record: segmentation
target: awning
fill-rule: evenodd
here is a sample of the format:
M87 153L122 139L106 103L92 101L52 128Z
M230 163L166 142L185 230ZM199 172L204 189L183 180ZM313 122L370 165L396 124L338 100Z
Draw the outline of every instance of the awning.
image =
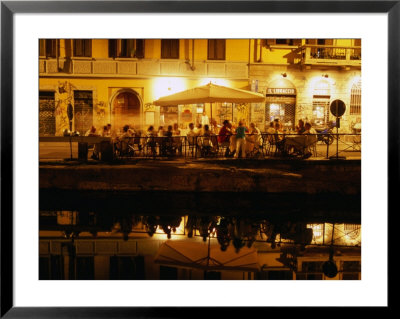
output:
M209 84L187 90L163 97L153 102L154 105L162 106L179 105L191 104L208 103L220 102L239 103L264 102L265 98L262 94L240 89L232 88L209 83Z
M208 242L197 242L174 240L169 240L160 247L155 259L155 263L172 266L201 269L208 271L218 271L222 270L239 271L246 271L255 272L260 270L260 267L258 263L258 255L255 248L242 247L238 253L233 246L228 246L227 251L221 251L219 244L211 244Z

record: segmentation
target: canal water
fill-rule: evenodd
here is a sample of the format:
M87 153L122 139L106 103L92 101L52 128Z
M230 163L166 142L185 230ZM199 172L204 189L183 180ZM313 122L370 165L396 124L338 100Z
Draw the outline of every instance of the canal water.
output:
M334 274L336 279L342 279L343 268L355 268L351 274L359 276L361 252L361 199L359 195L320 194L316 195L294 194L237 193L149 192L129 192L67 191L55 190L40 190L39 203L39 279L137 279L320 279L327 276L322 269L338 250L343 257L347 254L350 258L338 259ZM257 260L250 263L247 259L243 261L247 266L237 264L229 266L220 261L211 268L209 255L194 261L192 257L182 255L204 249L209 254L213 251L220 257L229 256L234 260L254 255ZM305 252L321 257L310 268L317 270L309 273L299 272L298 257ZM274 265L269 269L264 267Z

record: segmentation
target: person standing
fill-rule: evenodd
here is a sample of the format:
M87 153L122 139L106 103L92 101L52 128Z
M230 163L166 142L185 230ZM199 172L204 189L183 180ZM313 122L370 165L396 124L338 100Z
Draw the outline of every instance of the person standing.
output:
M239 158L239 152L242 158L243 157L245 152L245 135L247 131L248 133L248 129L244 126L242 121L239 121L239 125L236 129L235 131L236 135L236 149L235 158Z
M200 122L204 128L205 125L210 125L209 117L207 116L205 111L203 111L201 118L201 122Z

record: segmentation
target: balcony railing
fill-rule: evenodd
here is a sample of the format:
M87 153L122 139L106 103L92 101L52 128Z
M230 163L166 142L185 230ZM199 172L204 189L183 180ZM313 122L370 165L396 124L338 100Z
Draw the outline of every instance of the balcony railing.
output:
M301 63L307 65L328 65L351 66L361 66L361 47L351 47L311 45L305 45L300 48L301 50Z
M77 58L69 59L61 58L57 59L53 58L39 58L39 75L62 75L85 76L116 77L147 76L181 76L218 77L244 79L248 79L248 67L247 62L217 61L196 61L193 63L187 60L147 59L107 59Z

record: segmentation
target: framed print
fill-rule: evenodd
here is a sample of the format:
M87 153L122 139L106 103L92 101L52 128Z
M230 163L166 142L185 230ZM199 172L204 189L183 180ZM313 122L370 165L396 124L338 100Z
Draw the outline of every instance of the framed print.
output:
M243 306L248 313L286 308L298 311L312 307L378 307L389 310L388 241L389 210L398 185L399 24L400 4L394 1L1 1L1 316L6 318L39 317L117 318L146 317L188 317L194 312L219 315Z

